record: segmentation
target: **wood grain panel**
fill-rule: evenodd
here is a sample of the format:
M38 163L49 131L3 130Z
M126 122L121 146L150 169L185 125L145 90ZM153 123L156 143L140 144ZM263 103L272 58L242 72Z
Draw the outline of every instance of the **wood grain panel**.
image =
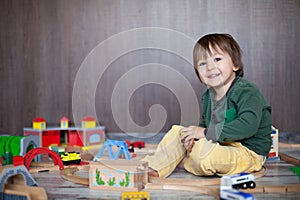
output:
M273 108L273 124L283 132L300 132L300 124L297 119L300 114L298 103L300 99L299 84L300 62L298 54L300 46L298 37L300 32L300 4L298 0L256 1L243 2L231 0L221 2L217 0L181 1L162 0L148 1L133 0L125 1L93 0L89 1L71 0L60 1L34 0L19 1L15 0L2 0L0 4L0 90L0 133L8 133L21 136L23 127L31 125L31 121L35 116L40 116L46 119L49 125L57 125L62 116L66 116L73 120L72 101L72 95L74 83L78 71L89 54L100 44L125 31L146 27L159 27L182 34L186 38L196 40L204 34L212 32L227 32L233 35L240 44L244 52L245 77L258 85L263 92ZM167 66L181 73L190 84L197 95L199 102L201 94L205 89L198 81L189 62L173 52L155 48L141 48L130 51L118 57L106 67L104 74L99 81L95 95L95 108L99 122L107 127L108 132L122 132L112 115L111 104L112 93L117 82L124 74L138 66L149 63L154 63ZM172 89L158 84L151 84L143 85L134 92L128 107L132 118L139 126L146 126L149 122L149 108L156 103L163 106L167 112L167 119L161 131L167 131L171 125L179 123L182 115L181 104L190 104L189 96L181 103ZM186 41L173 39L170 34L167 44L186 53L193 50L184 49ZM109 47L105 53L107 57L111 56L127 42L124 38ZM180 83L167 73L163 74L160 69L155 74L169 80L180 88ZM146 35L132 40L132 44L141 44L148 39ZM152 39L154 43L162 37L158 35ZM125 99L120 95L120 103ZM124 117L123 122L126 123L128 119ZM197 115L191 111L192 117ZM185 92L183 87L180 92Z

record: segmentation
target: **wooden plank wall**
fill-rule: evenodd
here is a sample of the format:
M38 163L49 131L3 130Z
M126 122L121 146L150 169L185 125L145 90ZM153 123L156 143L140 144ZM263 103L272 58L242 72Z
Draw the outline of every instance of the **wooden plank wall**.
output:
M198 120L199 112L195 107L195 93L198 100L205 87L199 83L193 71L191 62L192 42L208 32L227 32L233 35L240 44L244 52L245 77L258 85L273 108L273 124L282 132L300 132L300 124L297 119L300 115L300 93L298 87L300 83L299 76L300 72L299 39L300 2L296 0L255 1L219 0L206 1L156 0L152 1L142 0L115 1L105 0L91 0L87 1L75 0L1 0L0 8L0 133L8 133L21 136L23 127L30 126L33 118L39 116L45 118L50 125L57 125L61 117L66 116L73 121L83 115L96 113L98 122L106 126L108 132L146 132L167 131L172 124L195 124ZM93 66L99 66L94 74L92 70L86 74L82 91L74 96L74 87L82 82L76 80L81 68L92 56L93 50L105 50L91 60ZM101 58L113 58L110 63L102 66ZM118 86L123 86L119 92L113 100L114 92ZM78 101L82 103L79 107L71 104ZM154 108L149 112L150 107L155 104L162 105ZM117 108L118 113L112 114L112 107ZM131 93L137 82L139 86ZM82 112L78 115L74 116L74 112ZM131 80L124 82L126 76ZM128 48L125 53L119 51ZM151 111L154 117L151 122ZM155 79L149 82L149 77ZM131 120L126 114L131 114ZM152 29L145 27L158 27ZM105 47L100 45L109 44Z

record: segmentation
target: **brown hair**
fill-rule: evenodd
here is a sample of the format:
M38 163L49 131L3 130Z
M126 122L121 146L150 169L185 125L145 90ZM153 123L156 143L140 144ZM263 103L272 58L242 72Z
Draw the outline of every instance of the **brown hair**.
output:
M242 59L242 51L240 47L236 41L235 41L231 35L227 34L222 34L217 33L213 34L209 34L202 37L198 40L194 47L193 56L194 64L194 68L197 75L200 80L200 78L199 74L196 68L197 66L197 62L202 58L207 56L207 51L211 56L211 51L210 47L214 49L215 50L219 49L229 54L235 67L240 68L235 72L236 76L243 77L244 73Z

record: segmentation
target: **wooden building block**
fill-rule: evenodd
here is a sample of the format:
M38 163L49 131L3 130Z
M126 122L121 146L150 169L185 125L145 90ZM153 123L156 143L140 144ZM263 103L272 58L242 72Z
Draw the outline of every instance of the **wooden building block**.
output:
M277 160L279 159L278 155L279 151L278 146L278 138L279 130L274 127L272 127L271 135L272 139L272 143L270 151L268 155L268 160Z
M83 118L82 121L82 128L95 128L96 126L96 121L94 117L92 116L87 116Z
M65 129L67 129L69 126L69 119L67 117L63 117L62 119L61 117L60 124L60 128Z
M44 120L44 119L40 117L36 117L33 121L32 124L33 122L33 129L45 129L46 127L46 120Z
M101 159L97 162L90 162L89 179L89 186L91 189L108 190L131 191L139 191L144 188L144 186L148 181L148 163L143 161L125 160L117 160Z

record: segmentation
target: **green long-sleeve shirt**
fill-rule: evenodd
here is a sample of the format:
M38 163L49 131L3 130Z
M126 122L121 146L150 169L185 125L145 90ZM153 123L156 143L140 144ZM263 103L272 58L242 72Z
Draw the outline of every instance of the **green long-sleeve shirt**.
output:
M268 155L272 141L271 136L271 127L272 123L271 110L271 106L266 101L258 87L246 80L239 77L236 78L227 92L225 97L218 101L214 101L214 93L210 88L202 95L202 119L199 126L206 128L206 138L220 143L224 142L237 141L241 142L245 146L260 155Z

